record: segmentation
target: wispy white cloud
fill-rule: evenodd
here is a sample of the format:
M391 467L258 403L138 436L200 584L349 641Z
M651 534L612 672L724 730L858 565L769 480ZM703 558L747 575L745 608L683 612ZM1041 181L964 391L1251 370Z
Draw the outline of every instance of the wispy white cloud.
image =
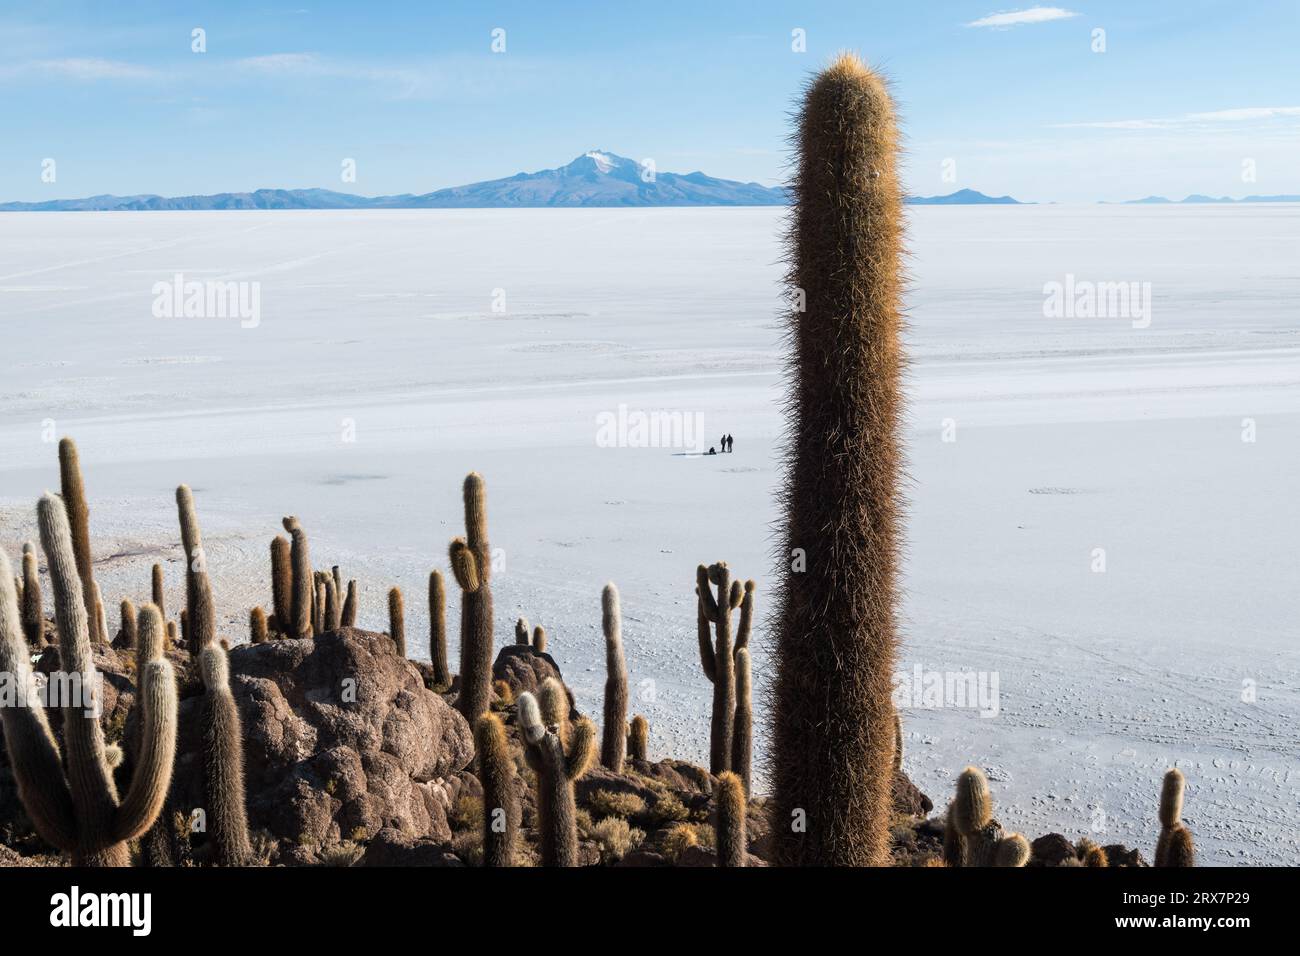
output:
M104 80L142 80L155 78L160 74L154 69L126 62L99 58L62 58L58 59L31 60L0 68L0 76L14 76L33 75L61 77L81 81L92 82Z
M397 99L426 99L475 94L502 83L523 82L523 78L539 67L538 63L513 56L507 64L503 58L493 58L489 64L482 58L450 58L382 64L331 58L314 52L284 52L234 60L235 72L284 79L335 79L370 84L383 88L390 97Z
M1203 129L1210 125L1255 122L1300 117L1300 106L1281 107L1254 107L1205 112L1188 113L1178 117L1097 121L1054 124L1050 127L1059 129L1078 128L1127 130L1160 130Z
M1059 7L1045 7L1037 6L1028 9L991 14L966 24L967 27L1011 28L1015 26L1048 22L1076 17L1078 13Z

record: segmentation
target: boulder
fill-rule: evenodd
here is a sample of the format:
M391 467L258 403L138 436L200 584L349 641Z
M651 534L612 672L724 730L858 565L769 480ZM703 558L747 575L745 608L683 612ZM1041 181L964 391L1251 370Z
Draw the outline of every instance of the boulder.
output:
M893 813L916 818L925 818L933 809L933 802L914 785L902 770L894 774L891 797Z
M462 867L466 864L454 854L450 846L435 839L411 836L393 828L383 828L372 839L358 865L372 867Z
M544 681L551 677L563 680L559 667L549 654L536 651L531 645L511 644L502 648L493 664L493 680L504 680L510 687L516 699L524 692L536 693Z
M1061 865L1068 860L1076 859L1076 849L1073 843L1063 835L1058 833L1049 833L1031 841L1031 856L1028 866L1041 867L1052 867Z
M394 653L388 636L345 627L313 639L292 639L235 647L230 653L231 689L239 709L243 730L247 800L250 828L267 830L273 838L315 848L346 840L365 840L388 827L408 837L449 841L447 779L469 764L473 756L472 734L465 719L425 686L417 669ZM197 695L181 701L180 737L172 797L176 808L203 807L199 716L202 698Z

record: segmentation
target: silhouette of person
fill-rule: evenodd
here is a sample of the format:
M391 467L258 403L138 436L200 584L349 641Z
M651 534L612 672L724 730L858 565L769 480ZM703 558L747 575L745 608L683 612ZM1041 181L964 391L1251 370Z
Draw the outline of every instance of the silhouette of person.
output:
M726 438L726 449L729 453L735 450L733 445L734 439L729 433Z
M706 454L711 455L716 455L717 452L714 446L711 446Z

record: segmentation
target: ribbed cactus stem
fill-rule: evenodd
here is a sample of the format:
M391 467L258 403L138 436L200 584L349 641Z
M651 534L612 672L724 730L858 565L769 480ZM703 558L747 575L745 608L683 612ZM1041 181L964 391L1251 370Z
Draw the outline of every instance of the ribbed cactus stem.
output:
M397 657L406 658L406 648L404 622L404 600L400 588L394 587L388 591L389 631Z
M799 123L797 171L792 186L793 210L788 236L788 286L797 304L790 315L791 375L783 553L787 568L777 612L772 758L778 862L787 865L884 865L888 860L893 744L891 729L896 648L897 563L900 545L902 389L903 191L897 168L898 140L893 106L883 78L847 53L811 81L804 97Z
M635 715L631 722L628 737L628 755L631 760L643 762L647 761L649 725L647 719L641 715Z
M123 599L120 603L120 646L124 649L133 649L137 642L137 612L132 602L128 599Z
M518 699L518 717L530 764L537 772L537 805L542 861L543 866L571 867L577 865L577 835L574 784L587 770L595 751L595 731L591 722L582 717L575 725L567 751L555 729L544 725L538 701L531 693L525 693Z
M105 643L108 635L99 633L96 611L96 590L94 586L93 565L89 529L89 509L76 444L71 438L65 437L59 442L59 456L62 497L72 535L72 542L84 606L88 615L87 625L91 644Z
M166 620L164 575L162 564L154 563L151 569L151 601L158 609L161 616Z
M38 564L34 545L30 542L23 544L22 560L23 584L21 594L21 608L22 630L29 645L33 647L41 647L45 642L45 621L43 607L43 600L38 571Z
M536 625L533 630L532 643L533 649L538 653L545 653L547 646L547 633L545 629L542 625Z
M490 586L491 556L487 536L485 483L480 475L472 472L464 481L463 496L466 536L452 541L449 556L452 570L462 591L461 609L460 688L457 707L471 724L488 709L491 699L491 673L493 642L493 604Z
M441 687L449 685L451 681L447 655L446 598L444 579L440 571L434 569L429 576L428 591L430 631L430 653L435 685Z
M507 867L513 865L514 849L517 827L517 812L514 787L514 764L509 751L504 725L495 714L489 713L480 717L475 727L475 747L478 758L478 770L483 789L483 841L484 865L490 867Z
M186 484L177 487L176 496L183 548L186 556L186 573L188 624L189 629L188 644L191 656L197 659L201 651L216 640L215 606L209 579L196 510L191 490Z
M229 666L226 652L219 644L204 649L199 661L205 691L201 713L203 741L204 790L209 822L209 835L215 850L215 861L222 866L239 866L247 863L251 855L246 812L241 721L229 684Z
M293 577L290 540L282 535L277 535L271 540L270 547L272 600L272 609L276 629L283 634L291 635L293 588Z
M744 783L736 773L725 772L719 776L717 791L717 853L719 866L729 868L746 866L747 849L746 830L746 817L747 803Z
M283 519L283 526L291 537L291 575L292 587L290 605L290 619L286 628L287 635L294 638L306 638L312 635L312 616L315 588L307 537L297 518L290 516Z
M616 586L612 582L606 584L602 592L602 629L605 637L607 678L605 684L602 740L600 761L604 767L616 773L622 772L625 755L628 700L628 678L622 637L620 597Z

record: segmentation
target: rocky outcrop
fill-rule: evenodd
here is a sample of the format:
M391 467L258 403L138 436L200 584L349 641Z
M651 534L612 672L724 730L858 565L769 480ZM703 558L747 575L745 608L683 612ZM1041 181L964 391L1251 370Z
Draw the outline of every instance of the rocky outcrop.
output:
M549 654L535 650L531 645L511 644L502 648L493 664L492 679L505 681L510 687L515 698L526 692L536 694L543 683L552 676L564 682L559 667Z

